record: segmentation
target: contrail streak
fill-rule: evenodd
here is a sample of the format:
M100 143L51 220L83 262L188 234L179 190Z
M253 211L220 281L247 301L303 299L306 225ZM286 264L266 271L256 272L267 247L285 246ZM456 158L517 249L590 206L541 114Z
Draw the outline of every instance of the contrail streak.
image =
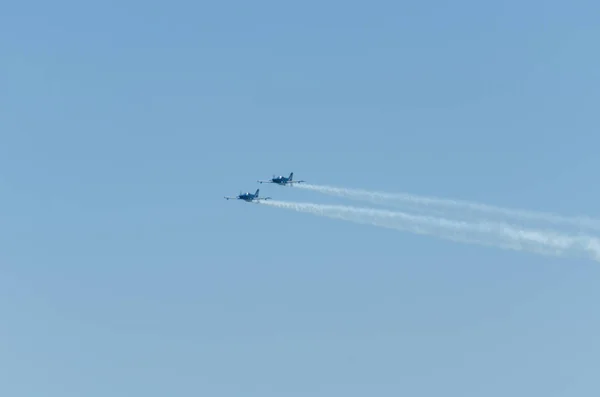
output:
M570 255L580 253L600 262L600 239L592 236L581 235L577 236L567 235L551 231L524 229L502 223L457 221L444 218L411 214L393 211L337 205L324 205L320 204L276 201L265 201L260 204L265 205L364 224L412 232L417 234L432 235L437 237L465 243L472 243L502 248L556 256Z
M421 196L402 193L390 193L328 186L324 185L298 184L296 187L335 196L379 204L395 205L421 212L448 214L448 210L453 209L460 212L461 218L470 215L489 216L498 215L522 221L529 220L557 224L569 225L580 228L600 230L600 220L587 217L571 217L558 215L550 213L516 209L512 209L466 201Z

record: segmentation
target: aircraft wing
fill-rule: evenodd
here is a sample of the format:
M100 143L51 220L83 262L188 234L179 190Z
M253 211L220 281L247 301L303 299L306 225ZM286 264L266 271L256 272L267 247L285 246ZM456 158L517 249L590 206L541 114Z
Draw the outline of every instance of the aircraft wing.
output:
M263 184L261 183L273 183L273 181L268 180L270 181L264 181L260 180L256 182Z
M233 199L237 199L237 197L231 197L225 196L224 198L228 200Z
M257 201L266 200L273 199L270 197L263 197L261 198L256 198L253 200Z
M301 180L297 181L291 181L287 182L288 184L301 183L305 183L305 181L304 180Z

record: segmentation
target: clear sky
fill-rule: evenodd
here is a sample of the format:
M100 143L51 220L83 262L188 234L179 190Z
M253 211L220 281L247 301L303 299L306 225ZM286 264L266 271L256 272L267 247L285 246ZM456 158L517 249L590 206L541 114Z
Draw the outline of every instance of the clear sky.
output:
M224 195L257 189L256 180L290 172L313 183L467 199L500 206L600 216L599 161L600 7L597 1L301 1L127 1L99 2L35 0L3 4L0 14L0 242L0 395L13 397L238 396L417 396L421 397L598 396L600 363L599 265L591 261L554 258L452 242L223 199ZM334 202L310 192L263 185L261 193L283 200Z

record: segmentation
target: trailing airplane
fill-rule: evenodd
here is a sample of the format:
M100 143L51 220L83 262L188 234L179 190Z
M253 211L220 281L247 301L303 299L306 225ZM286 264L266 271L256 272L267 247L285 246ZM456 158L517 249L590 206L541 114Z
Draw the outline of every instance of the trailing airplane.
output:
M261 183L274 183L276 184L285 186L286 185L292 185L295 183L301 183L306 182L302 180L298 181L293 181L293 171L287 178L283 176L278 176L278 177L274 175L270 180L266 181L262 181L260 180L256 182Z
M257 189L257 191L253 194L252 194L248 192L244 193L240 192L239 196L233 197L223 197L228 200L233 199L240 199L245 201L248 202L256 201L265 200L271 199L271 197L267 197L261 198L259 196L259 189Z

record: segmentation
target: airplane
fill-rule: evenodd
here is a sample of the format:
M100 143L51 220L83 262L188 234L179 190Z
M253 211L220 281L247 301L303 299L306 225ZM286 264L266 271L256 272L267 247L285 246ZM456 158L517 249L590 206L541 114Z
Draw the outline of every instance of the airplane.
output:
M293 171L287 178L283 176L278 176L277 178L274 174L272 178L273 179L266 181L262 181L260 180L256 182L261 183L273 183L284 186L287 185L292 185L295 183L301 183L306 182L302 180L298 181L293 181Z
M257 189L257 191L253 194L252 194L248 192L244 193L240 192L239 196L233 197L223 197L228 200L233 199L239 199L243 200L247 202L257 201L264 200L268 200L272 198L270 197L259 198L259 189Z

